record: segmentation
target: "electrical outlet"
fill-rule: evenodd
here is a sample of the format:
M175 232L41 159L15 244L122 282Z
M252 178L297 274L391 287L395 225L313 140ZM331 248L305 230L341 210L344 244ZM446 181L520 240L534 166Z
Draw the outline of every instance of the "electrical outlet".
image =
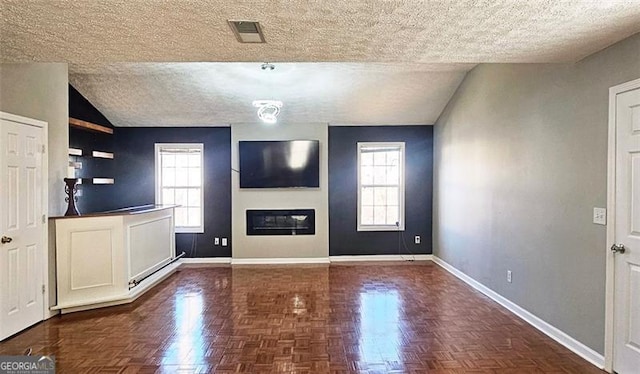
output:
M216 246L220 245L220 239L219 237L215 237L214 240L214 245Z
M512 283L512 272L511 270L507 270L507 281L508 283Z
M600 208L594 207L593 210L593 223L602 225L606 225L606 209L604 208Z
M417 234L414 238L414 243L416 244L420 244L421 242L421 237L418 235Z
M222 246L226 246L228 245L228 241L227 238L222 238Z

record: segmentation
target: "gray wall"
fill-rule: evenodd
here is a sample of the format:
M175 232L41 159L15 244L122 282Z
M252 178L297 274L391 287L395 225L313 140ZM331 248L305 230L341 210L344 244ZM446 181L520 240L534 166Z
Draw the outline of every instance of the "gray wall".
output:
M49 216L64 214L66 208L63 179L66 175L68 162L68 71L67 64L59 63L31 63L27 64L0 64L0 110L6 112L48 122L49 206Z
M606 207L608 88L640 77L640 33L574 64L566 65L497 64L479 65L469 73L436 124L435 148L434 249L436 255L473 278L600 353L604 352L605 270L605 226L592 224L592 208ZM506 283L506 269L513 270L513 283Z
M48 216L62 215L66 209L63 178L66 176L68 163L68 71L67 64L59 63L31 63L27 64L0 64L0 110L6 112L48 122ZM55 286L55 253L53 245L49 245L47 269L50 288L45 303L51 306L56 304ZM50 224L49 229L49 244L54 242L53 231Z
M320 188L287 188L239 189L239 173L232 172L232 242L233 246L232 257L236 259L241 258L311 258L328 256L328 156L327 148L328 140L327 124L294 124L278 123L274 125L256 124L234 124L231 128L232 169L239 170L239 158L238 154L239 140L320 140ZM279 236L246 236L246 209L315 209L315 220L316 228L315 235Z

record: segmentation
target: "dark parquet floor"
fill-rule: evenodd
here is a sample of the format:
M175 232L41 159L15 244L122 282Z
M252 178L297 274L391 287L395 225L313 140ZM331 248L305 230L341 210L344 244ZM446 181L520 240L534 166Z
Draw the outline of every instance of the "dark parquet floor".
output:
M406 264L389 263L318 266L184 267L177 273L132 304L58 316L37 325L0 344L0 355L20 354L30 346L35 354L50 354L56 357L58 373L238 373L602 373L593 366L431 262Z

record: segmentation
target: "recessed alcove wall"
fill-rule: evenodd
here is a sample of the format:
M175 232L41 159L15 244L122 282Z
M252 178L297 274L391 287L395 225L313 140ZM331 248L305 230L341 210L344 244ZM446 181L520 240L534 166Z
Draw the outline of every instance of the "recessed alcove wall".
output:
M82 156L70 156L70 160L81 164L82 168L76 170L76 177L83 179L85 182L77 187L81 191L76 205L81 214L97 212L121 208L123 207L117 198L111 198L115 193L116 186L108 184L104 185L85 183L93 178L114 178L115 166L118 161L118 153L111 159L91 156L93 151L114 153L115 135L117 131L108 119L72 86L69 84L69 117L78 119L109 128L114 130L114 134L108 134L85 130L69 126L69 147L82 150ZM119 179L115 179L115 183L120 183Z

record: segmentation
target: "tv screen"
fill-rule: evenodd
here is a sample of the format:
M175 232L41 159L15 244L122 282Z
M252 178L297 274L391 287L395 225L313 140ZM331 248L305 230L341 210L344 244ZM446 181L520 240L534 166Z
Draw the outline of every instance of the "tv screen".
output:
M240 188L273 188L296 187L319 187L319 140L292 140L290 141L239 141Z

